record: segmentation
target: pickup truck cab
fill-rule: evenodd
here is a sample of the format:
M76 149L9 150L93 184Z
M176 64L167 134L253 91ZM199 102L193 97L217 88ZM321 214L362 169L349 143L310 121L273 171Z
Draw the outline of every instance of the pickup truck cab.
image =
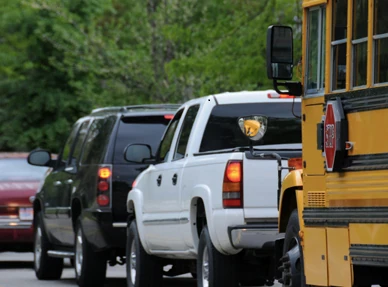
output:
M124 158L131 162L147 162L151 165L138 175L127 198L128 222L126 256L128 286L159 286L162 275L174 276L189 272L198 277L198 286L247 286L269 284L274 281L273 254L274 243L279 235L277 230L279 183L288 170L288 158L301 158L300 99L283 97L271 90L258 92L239 92L218 94L191 100L180 107L164 133L155 158L151 157L152 152L149 146L136 144L127 147Z

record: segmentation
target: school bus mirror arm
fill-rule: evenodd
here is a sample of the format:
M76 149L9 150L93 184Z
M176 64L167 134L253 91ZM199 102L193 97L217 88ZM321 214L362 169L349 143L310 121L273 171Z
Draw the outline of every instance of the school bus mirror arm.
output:
M291 81L279 82L275 79L273 81L274 90L278 93L281 94L286 94L294 96L301 96L303 93L303 84L302 86L301 82L295 82ZM279 87L284 87L287 89L285 90L280 90Z

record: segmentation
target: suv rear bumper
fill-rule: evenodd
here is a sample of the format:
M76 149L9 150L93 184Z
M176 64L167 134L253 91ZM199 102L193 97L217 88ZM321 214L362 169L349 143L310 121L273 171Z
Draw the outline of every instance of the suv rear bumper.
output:
M231 243L235 248L240 249L254 249L273 248L276 240L283 238L285 234L279 234L277 224L270 224L251 224L234 226L230 226L228 229L229 238Z
M101 251L114 248L115 249L121 249L125 250L126 238L126 229L122 223L119 228L117 224L113 222L113 217L111 211L93 210L84 210L83 213L82 220L81 218L82 225L86 238L96 251Z

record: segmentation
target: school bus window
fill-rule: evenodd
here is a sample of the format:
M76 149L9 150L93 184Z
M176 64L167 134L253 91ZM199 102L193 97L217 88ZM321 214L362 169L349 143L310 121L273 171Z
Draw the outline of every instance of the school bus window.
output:
M384 83L388 82L388 19L386 11L388 11L388 0L374 0L374 37L373 35L374 42L374 83Z
M346 58L347 24L347 0L334 0L333 3L333 19L332 44L331 42L332 50L332 90L346 89Z
M354 0L353 5L353 38L352 42L353 48L353 64L352 68L353 84L354 87L366 85L367 77L367 52L368 30L367 31L368 23L368 0Z
M314 8L309 11L307 27L308 31L307 40L307 61L306 66L307 80L306 85L307 89L306 94L314 94L319 92L323 92L324 86L324 72L325 54L324 50L325 44L325 9L318 7L319 8Z

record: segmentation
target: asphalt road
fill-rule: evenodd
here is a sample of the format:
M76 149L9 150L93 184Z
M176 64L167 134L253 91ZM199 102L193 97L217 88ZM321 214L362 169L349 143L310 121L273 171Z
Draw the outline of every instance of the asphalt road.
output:
M74 269L70 265L69 261L65 261L66 266L63 272L60 280L54 281L40 281L36 279L32 264L33 257L33 253L0 253L0 287L50 287L77 286L75 279ZM126 287L125 275L125 266L119 266L109 267L108 265L107 278L105 287ZM196 280L187 275L177 278L164 278L164 287L192 287L196 286Z
M4 253L0 253L0 287L56 287L71 286L76 287L75 274L74 268L70 266L69 260L65 260L65 267L60 280L52 281L39 281L35 276L33 268L33 253L16 253L6 252ZM120 266L118 265L113 267L108 266L105 287L126 287L126 278L125 266ZM188 274L173 278L164 278L163 287L193 287L197 286L196 280L191 277L192 276ZM273 287L280 287L281 285L277 281Z

